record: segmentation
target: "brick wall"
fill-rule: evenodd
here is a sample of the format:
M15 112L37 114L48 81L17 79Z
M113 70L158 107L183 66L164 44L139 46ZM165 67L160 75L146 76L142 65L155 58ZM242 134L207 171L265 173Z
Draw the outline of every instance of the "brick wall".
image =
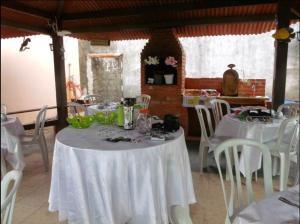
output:
M187 136L188 134L188 110L182 106L182 95L185 89L216 89L220 92L222 92L222 78L185 78L185 55L182 47L179 41L170 29L153 30L151 37L141 53L141 90L142 94L147 94L151 96L151 101L149 107L151 115L157 115L162 118L163 118L165 114L173 114L179 117L181 125L184 129ZM158 85L146 84L144 59L148 58L148 56L156 56L161 57L173 56L178 61L176 85ZM247 84L240 82L238 88L239 96L252 96L252 83L256 82L256 95L265 96L265 79L251 79ZM189 125L193 126L195 123Z
M186 78L185 83L185 88L188 89L215 89L221 93L222 93L222 83L223 79L221 78ZM238 95L241 96L252 96L253 93L252 88L252 84L255 84L256 88L255 95L258 96L265 96L265 88L266 80L264 79L250 79L245 83L240 80L238 87Z
M141 53L141 90L142 94L147 94L151 96L151 101L149 107L151 114L156 115L163 118L165 114L173 114L179 117L181 125L185 128L187 127L187 113L186 108L182 108L182 95L185 85L185 58L182 47L179 41L175 36L171 29L162 29L160 30L154 30L151 37ZM164 57L173 56L178 61L177 70L177 85L156 85L146 84L145 79L145 73L144 60L149 56L155 56Z

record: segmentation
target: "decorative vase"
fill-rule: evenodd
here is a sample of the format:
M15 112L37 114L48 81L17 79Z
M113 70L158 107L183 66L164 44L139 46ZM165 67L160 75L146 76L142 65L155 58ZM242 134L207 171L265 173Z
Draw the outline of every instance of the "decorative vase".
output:
M166 85L167 84L173 84L173 82L174 74L165 74L164 77Z

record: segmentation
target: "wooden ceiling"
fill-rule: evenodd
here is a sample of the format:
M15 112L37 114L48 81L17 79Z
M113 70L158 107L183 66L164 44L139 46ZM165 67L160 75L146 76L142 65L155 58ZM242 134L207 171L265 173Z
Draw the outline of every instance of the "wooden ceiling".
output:
M277 1L271 0L246 0L242 1L232 0L118 0L50 0L1 0L1 38L8 38L40 34L46 34L51 35L55 31L67 30L71 32L70 36L81 39L92 40L100 39L111 40L137 39L149 38L152 29L167 28L173 28L175 33L179 37L205 36L212 35L226 35L257 34L269 31L275 28L275 21L277 9ZM287 4L290 4L292 18L299 16L300 1L292 1L286 0ZM55 24L57 24L58 29L55 29Z

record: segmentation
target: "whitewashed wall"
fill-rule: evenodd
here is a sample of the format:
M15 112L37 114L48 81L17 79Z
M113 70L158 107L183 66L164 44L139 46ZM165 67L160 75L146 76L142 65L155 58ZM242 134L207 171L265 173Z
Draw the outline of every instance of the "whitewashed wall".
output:
M44 105L55 106L56 102L55 83L54 74L53 53L50 49L49 45L52 41L50 37L46 35L30 36L31 42L27 45L31 48L19 53L20 46L23 41L23 38L19 38L1 39L1 103L5 103L9 112L37 108L39 108ZM74 75L76 80L79 80L78 43L77 39L65 37L64 39L65 51L66 73L67 78L69 73L68 68L69 68L68 64L72 64L70 73ZM32 113L32 117L25 116L19 114L20 119L26 123L30 121L34 118L36 113ZM55 111L48 111L48 116L55 116Z
M140 62L140 54L145 45L147 40L129 40L127 41L112 41L109 47L101 46L91 46L88 44L81 44L81 46L88 49L82 50L82 52L95 53L117 53L122 54L123 62L122 72L123 88L123 97L135 97L141 94L140 76L140 72L141 67ZM91 64L91 60L87 57L82 57L82 60L87 60L86 76L88 77L86 86L88 90L88 94L93 94L93 86L92 88L94 78L92 72ZM84 73L80 75L85 75Z
M65 57L65 67L66 77L67 79L73 78L73 80L76 84L80 84L80 80L79 63L78 41L79 40L74 38L68 37L64 37L64 41Z

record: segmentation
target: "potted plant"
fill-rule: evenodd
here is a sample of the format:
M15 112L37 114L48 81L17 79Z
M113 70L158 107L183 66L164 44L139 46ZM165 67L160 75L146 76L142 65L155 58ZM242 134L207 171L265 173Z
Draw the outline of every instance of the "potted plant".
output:
M173 84L174 82L174 73L176 73L177 62L174 57L170 56L168 56L167 58L166 56L165 62L166 68L164 74L165 83L168 84Z

